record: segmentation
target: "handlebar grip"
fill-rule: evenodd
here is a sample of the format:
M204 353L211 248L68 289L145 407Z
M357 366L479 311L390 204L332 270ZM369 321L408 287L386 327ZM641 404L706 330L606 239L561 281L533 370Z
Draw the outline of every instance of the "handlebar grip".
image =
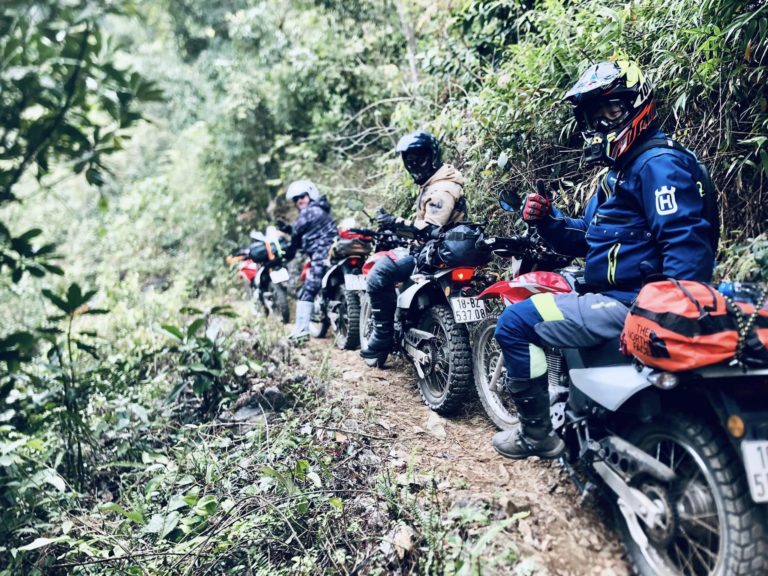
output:
M547 188L543 179L537 179L535 184L536 186L537 193L541 196L549 200L552 200L552 194Z

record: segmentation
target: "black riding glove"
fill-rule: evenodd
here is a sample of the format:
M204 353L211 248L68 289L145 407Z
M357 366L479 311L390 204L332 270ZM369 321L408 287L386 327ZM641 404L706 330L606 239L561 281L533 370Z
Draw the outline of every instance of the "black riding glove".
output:
M293 231L293 227L282 219L278 219L275 224L277 229L281 232L288 235L292 235Z
M381 209L375 214L374 218L378 225L380 230L394 230L397 223L397 219L394 215L390 214L382 209Z

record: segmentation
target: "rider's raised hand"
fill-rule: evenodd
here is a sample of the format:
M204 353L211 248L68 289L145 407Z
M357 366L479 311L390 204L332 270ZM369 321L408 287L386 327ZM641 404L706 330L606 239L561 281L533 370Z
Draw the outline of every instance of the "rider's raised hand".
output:
M540 179L536 181L537 192L529 194L525 200L522 216L524 221L529 222L535 222L545 217L551 211L551 201L546 195L546 189L543 181Z
M275 224L277 229L281 232L285 234L292 235L292 226L283 220L282 219L278 219Z

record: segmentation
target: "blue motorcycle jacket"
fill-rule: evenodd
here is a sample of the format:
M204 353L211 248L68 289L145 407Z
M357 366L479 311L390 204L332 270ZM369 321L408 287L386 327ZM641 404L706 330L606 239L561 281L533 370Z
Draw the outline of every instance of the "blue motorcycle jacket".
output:
M313 260L323 260L327 257L331 246L338 234L337 227L330 213L331 207L325 196L315 200L313 200L304 208L300 212L292 227L291 245L288 251L288 260L294 256L296 249L300 249L305 255Z
M582 218L569 218L553 207L549 214L536 223L538 232L557 251L566 255L585 258L585 278L589 291L603 293L623 301L633 300L646 275L655 274L686 280L711 281L714 264L714 254L710 239L710 223L705 217L701 189L702 174L693 155L671 148L652 148L643 152L621 171L612 168L601 179L596 192L587 203ZM663 132L656 131L647 138L667 138Z

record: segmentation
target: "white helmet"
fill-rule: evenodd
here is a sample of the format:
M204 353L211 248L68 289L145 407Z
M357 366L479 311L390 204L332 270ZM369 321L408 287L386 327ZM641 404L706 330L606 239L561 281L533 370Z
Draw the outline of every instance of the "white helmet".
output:
M319 199L320 195L318 190L314 183L308 180L299 180L291 183L286 190L286 196L287 200L293 202L295 198L299 197L305 194L309 195L311 200L315 200Z

